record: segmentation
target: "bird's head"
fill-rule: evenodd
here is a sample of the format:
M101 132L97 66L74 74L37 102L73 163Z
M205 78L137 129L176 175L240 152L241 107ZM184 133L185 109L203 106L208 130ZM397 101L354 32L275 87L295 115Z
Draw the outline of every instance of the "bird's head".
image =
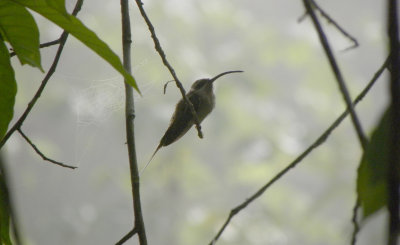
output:
M233 73L244 72L242 71L236 70L238 71L230 71L224 72L212 78L200 79L195 81L191 87L191 91L198 91L203 89L208 90L212 90L213 84L213 82L217 80L218 78L227 74Z

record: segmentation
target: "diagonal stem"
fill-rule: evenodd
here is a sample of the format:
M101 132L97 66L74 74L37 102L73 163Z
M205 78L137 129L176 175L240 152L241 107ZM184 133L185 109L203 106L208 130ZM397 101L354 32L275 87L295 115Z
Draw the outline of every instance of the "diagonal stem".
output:
M20 134L34 150L43 160L47 161L52 163L63 167L72 169L76 169L78 167L74 166L68 165L61 162L57 161L54 160L49 158L38 149L38 148L30 139L21 129L22 128L17 129L17 130Z
M358 196L357 196L352 212L352 216L351 221L353 224L353 231L351 237L351 245L356 245L357 241L357 236L360 229L360 226L358 222L358 213L360 206L360 200ZM391 55L389 55L386 59L384 63L382 65L374 75L372 79L372 81L377 80L381 75L385 69L389 67L389 63Z
M134 228L123 237L114 245L121 245L123 244L130 239L133 235L137 234L138 231L137 231L136 227Z
M38 47L42 48L49 47L60 43L61 39L59 37L58 39L51 41L40 44L40 46ZM13 51L14 52L10 52L10 57L12 57L16 55L17 54Z
M332 18L329 15L329 14L324 11L315 1L316 0L311 0L313 5L328 22L334 25L334 27L346 37L346 38L350 39L353 43L353 45L345 49L344 51L349 50L355 48L359 46L357 39L355 38L350 34L342 27Z
M229 224L233 217L244 209L251 203L259 197L271 186L299 163L315 149L325 142L333 131L337 128L350 112L348 107L329 127L325 132L318 137L309 147L294 160L267 183L263 186L256 192L239 205L232 209L227 219L211 242L210 241L209 245L214 245ZM378 70L370 81L360 94L359 94L351 105L356 106L366 95L381 75L386 67L387 60Z
M321 44L323 47L326 54L339 87L344 100L349 110L352 121L362 148L365 150L368 141L364 133L360 122L351 102L351 98L349 93L345 82L338 65L331 49L327 38L323 31L322 26L321 26L317 17L313 10L310 1L312 0L303 0L304 5L314 24L316 30L318 34Z

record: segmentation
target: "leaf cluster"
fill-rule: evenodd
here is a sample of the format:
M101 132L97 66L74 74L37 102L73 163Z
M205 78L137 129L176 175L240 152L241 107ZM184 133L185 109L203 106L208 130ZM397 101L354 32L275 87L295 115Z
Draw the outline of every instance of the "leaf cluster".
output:
M103 41L92 31L83 24L79 19L75 17L76 13L69 14L65 7L65 0L2 0L0 3L0 113L0 141L5 136L10 122L12 120L14 113L15 98L17 94L17 83L14 70L10 60L15 54L22 65L27 64L44 72L41 62L40 47L40 33L36 22L30 11L34 11L63 29L75 37L107 62L122 75L124 76L126 82L136 89L140 93L135 80L124 68L119 58L110 48L107 44ZM4 182L0 171L0 244L11 244L9 233L9 222L10 216L8 199L5 194Z

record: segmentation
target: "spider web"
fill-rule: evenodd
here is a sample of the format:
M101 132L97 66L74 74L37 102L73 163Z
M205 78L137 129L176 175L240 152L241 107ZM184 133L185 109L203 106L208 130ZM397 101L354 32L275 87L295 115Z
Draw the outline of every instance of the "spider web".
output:
M86 156L95 148L101 134L100 130L104 130L104 124L111 123L113 122L110 122L117 112L119 118L125 105L125 88L123 80L119 75L105 79L99 80L91 80L88 84L88 86L78 90L71 96L70 101L71 108L76 118L75 129L75 138L74 147L75 161L78 165L85 160ZM148 82L140 86L143 97L137 96L135 94L135 101L142 98L152 90L153 90L155 85L152 83ZM74 78L78 80L85 80L78 78Z
M77 124L84 126L96 124L107 121L113 113L122 109L124 105L124 85L122 81L116 77L107 79L94 81L86 88L76 93L73 99L73 109L77 119Z

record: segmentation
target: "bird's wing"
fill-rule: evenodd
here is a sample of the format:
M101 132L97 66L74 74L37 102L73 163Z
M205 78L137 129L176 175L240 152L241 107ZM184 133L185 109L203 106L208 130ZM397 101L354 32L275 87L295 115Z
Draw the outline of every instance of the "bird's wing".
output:
M176 106L176 108L171 120L170 124L166 132L160 142L161 146L166 146L174 142L184 135L192 126L194 122L192 114L189 107L185 101L181 99ZM197 94L192 93L188 93L188 97L190 101L191 101L193 105L195 110L197 111L199 107L200 99Z

